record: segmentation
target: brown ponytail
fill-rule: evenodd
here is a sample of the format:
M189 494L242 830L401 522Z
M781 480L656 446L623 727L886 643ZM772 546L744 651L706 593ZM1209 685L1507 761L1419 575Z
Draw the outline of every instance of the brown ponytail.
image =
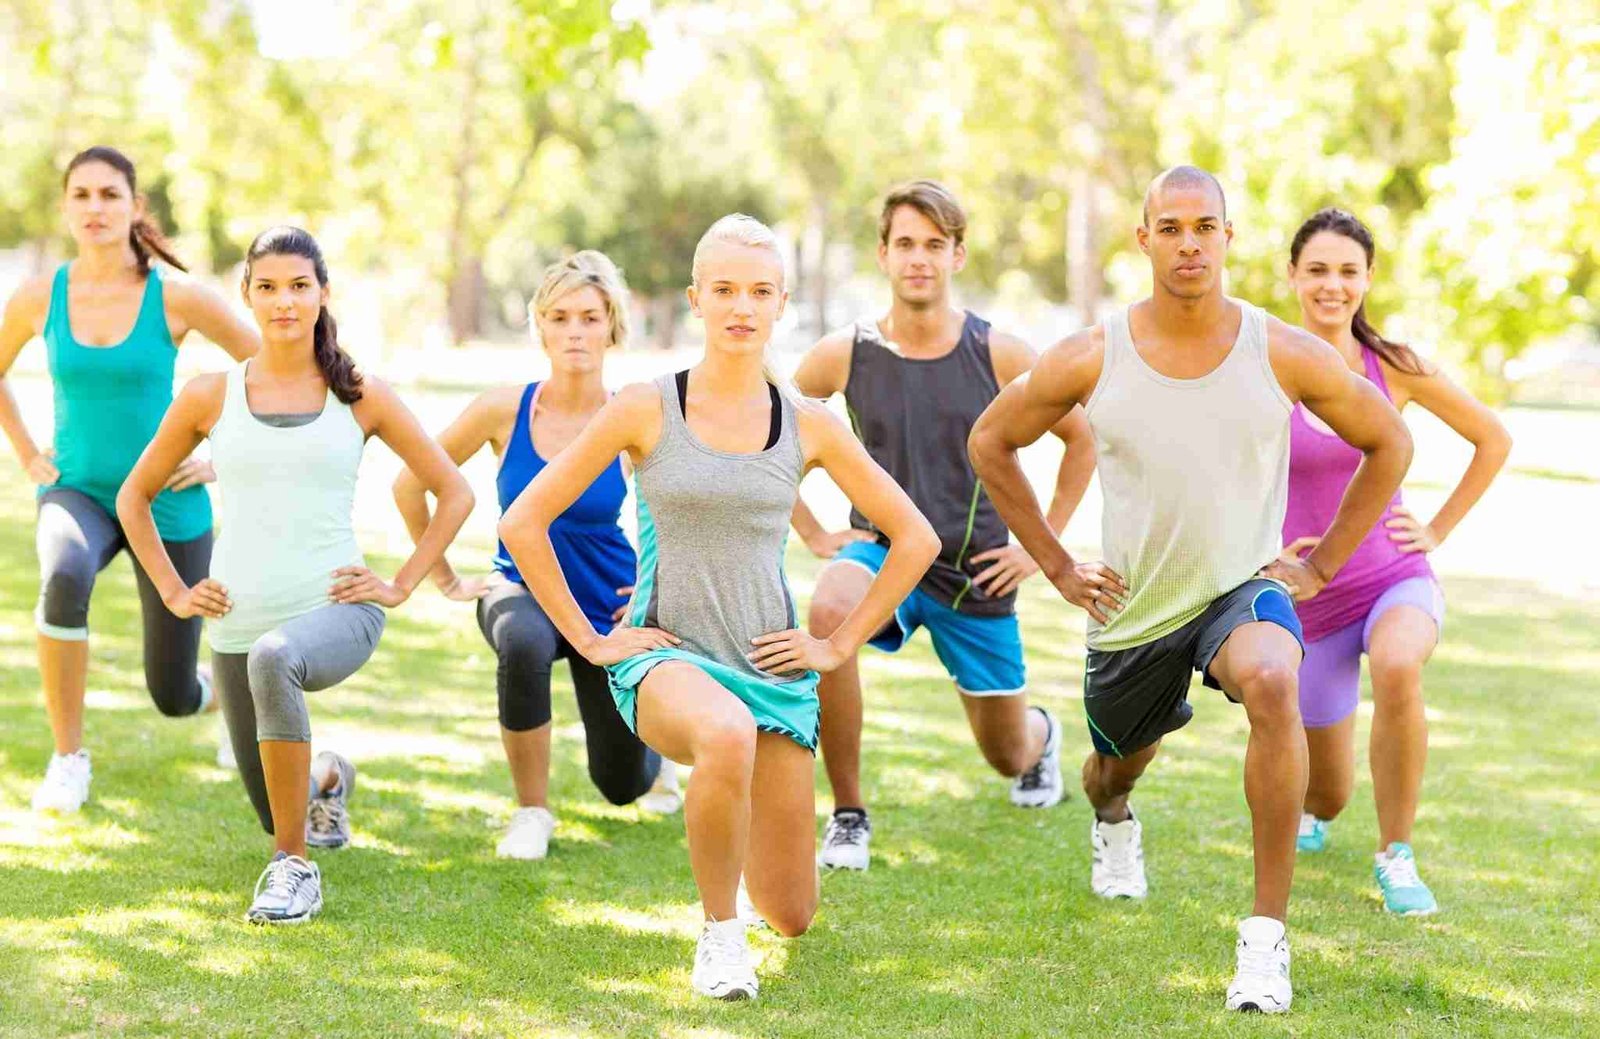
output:
M135 255L141 274L148 274L152 255L178 270L188 272L188 267L177 258L170 243L157 225L147 217L135 218L130 228L129 243ZM137 198L137 180L135 168L130 159L117 149L107 146L93 146L75 155L69 162L63 177L63 189L75 168L90 162L99 162L111 167L123 175L128 184L130 194Z
M348 405L362 399L362 379L353 359L338 345L336 321L325 305L320 311L313 330L313 348L315 360L327 385L339 400ZM246 254L245 285L249 286L251 269L255 261L265 256L282 255L300 256L312 262L316 278L320 287L328 285L328 271L319 246L309 233L297 227L285 225L268 229L256 237Z
M1325 231L1345 236L1363 248L1369 269L1375 260L1375 243L1370 230L1353 214L1335 207L1327 207L1315 213L1303 223L1292 240L1290 251L1291 265L1296 265L1304 247L1315 234ZM1421 358L1407 345L1386 339L1377 333L1366 317L1364 298L1352 319L1352 335L1365 347L1371 350L1398 371L1413 375L1427 375L1428 370Z

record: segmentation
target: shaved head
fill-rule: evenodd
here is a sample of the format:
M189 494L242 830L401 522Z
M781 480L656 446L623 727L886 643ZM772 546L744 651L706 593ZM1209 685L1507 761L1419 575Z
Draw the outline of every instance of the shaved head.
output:
M1153 200L1159 192L1169 187L1181 189L1206 188L1215 192L1220 205L1219 216L1226 220L1226 199L1222 186L1215 176L1208 171L1192 165L1178 165L1161 172L1151 183L1144 198L1143 219L1145 226L1149 226L1151 206Z

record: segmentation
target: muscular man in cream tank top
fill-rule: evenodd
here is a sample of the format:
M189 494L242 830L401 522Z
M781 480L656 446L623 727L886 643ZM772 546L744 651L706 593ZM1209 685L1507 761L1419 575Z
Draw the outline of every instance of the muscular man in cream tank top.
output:
M1250 727L1244 779L1254 833L1255 905L1239 927L1238 970L1226 996L1229 1009L1282 1012L1292 1000L1284 925L1294 865L1298 814L1307 780L1307 749L1298 718L1297 673L1303 645L1291 598L1308 599L1343 565L1382 513L1410 463L1411 441L1395 410L1321 341L1223 293L1222 273L1232 232L1220 183L1206 171L1180 165L1163 173L1150 186L1137 242L1151 261L1153 295L1050 348L1032 373L1007 387L976 424L971 446L973 464L1003 519L1064 597L1090 613L1084 699L1093 749L1083 769L1084 789L1097 814L1091 828L1094 890L1104 897L1143 898L1146 890L1139 822L1128 807L1129 793L1156 755L1161 738L1188 722L1191 673L1244 706ZM1084 405L1094 437L1104 491L1103 562L1076 563L1056 541L1015 457L1077 404ZM1278 531L1285 510L1290 412L1299 401L1365 456L1339 511L1316 550L1303 561L1280 561Z

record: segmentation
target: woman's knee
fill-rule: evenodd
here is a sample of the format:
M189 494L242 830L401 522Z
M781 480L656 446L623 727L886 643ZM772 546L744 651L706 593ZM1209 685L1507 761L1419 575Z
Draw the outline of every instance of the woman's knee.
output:
M68 552L57 556L41 577L40 594L36 610L36 619L41 632L60 638L87 638L88 609L96 574L86 553Z
M272 631L258 639L248 653L247 670L257 723L258 740L310 741L309 722L304 699L304 667L299 653L278 631Z
M769 926L782 937L789 938L799 937L809 929L818 907L818 898L814 891L809 897L801 896L793 896L786 898L783 905L770 910L761 910L762 917Z
M157 662L147 662L145 670L146 685L153 702L163 716L175 718L191 716L199 712L204 704L205 698L201 681L193 667L175 668L164 666Z
M753 718L747 710L730 710L718 712L701 725L692 737L696 769L707 767L720 770L741 770L747 775L753 770L757 743L757 729Z
M1422 655L1407 647L1373 651L1369 657L1369 672L1372 680L1375 709L1380 710L1420 703L1422 688L1422 674L1425 661Z

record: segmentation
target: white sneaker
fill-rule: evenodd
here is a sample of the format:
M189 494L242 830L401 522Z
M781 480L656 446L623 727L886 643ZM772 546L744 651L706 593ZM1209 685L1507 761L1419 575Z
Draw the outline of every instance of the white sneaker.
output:
M699 939L692 976L694 992L720 1000L731 1001L757 998L759 985L753 968L746 938L746 926L743 921L737 919L729 921L707 922Z
M555 825L555 818L546 808L537 806L520 807L514 814L504 836L497 845L496 852L498 857L525 860L539 860L545 858Z
M1283 1013L1289 1010L1292 998L1290 979L1290 956L1284 923L1271 918L1256 916L1240 921L1238 932L1236 974L1227 991L1226 1008L1230 1010L1269 1013Z
M826 828L818 861L821 866L836 869L867 870L870 863L871 822L865 811L854 809L835 811Z
M35 811L68 814L78 812L87 800L92 774L89 752L83 748L69 755L52 754L45 776L33 794L32 806Z
M318 866L300 857L278 852L258 879L254 899L246 915L248 922L260 924L297 924L310 920L323 906Z
M1142 826L1130 811L1130 819L1114 824L1093 819L1091 829L1093 856L1091 883L1094 893L1103 898L1124 898L1143 899L1148 892L1142 850Z
M682 808L683 802L676 763L663 757L655 780L649 791L638 799L637 803L641 810L654 814L666 815L675 813Z
M1053 715L1043 707L1034 706L1044 718L1047 728L1046 741L1040 758L1036 764L1016 778L1010 790L1010 801L1015 806L1027 808L1046 808L1055 806L1062 800L1064 789L1060 761L1061 730Z

